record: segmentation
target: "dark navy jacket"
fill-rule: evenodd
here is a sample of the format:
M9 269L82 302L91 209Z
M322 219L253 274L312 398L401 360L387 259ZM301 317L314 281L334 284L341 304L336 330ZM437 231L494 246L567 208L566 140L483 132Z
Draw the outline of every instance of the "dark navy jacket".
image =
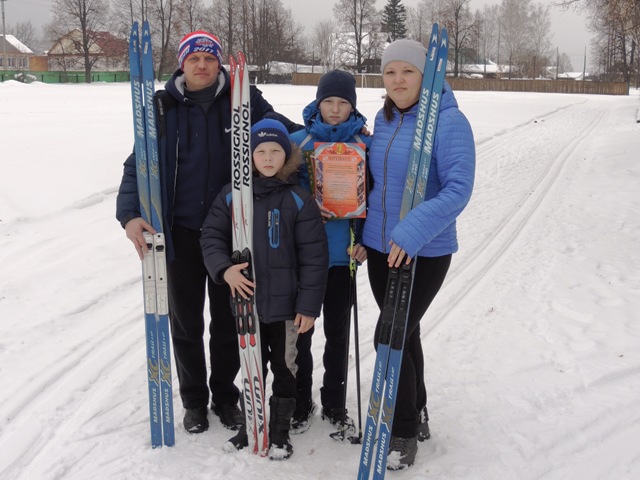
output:
M216 96L206 113L201 106L184 96L184 73L180 70L176 71L163 90L158 91L155 96L159 140L163 222L167 245L167 260L172 261L173 251L170 230L175 226L199 230L213 200L231 178L231 118L229 74L221 67ZM123 227L130 220L140 216L136 176L135 154L131 154L124 164L124 172L117 199L116 217ZM255 86L251 86L251 122L254 123L266 117L278 118L291 132L303 127L293 123L284 116L277 114Z
M320 315L328 272L328 253L326 236L320 213L314 198L301 187L276 178L263 178L254 176L253 183L254 193L253 216L253 264L256 282L256 301L260 321L267 323L295 319L296 312L316 318ZM202 228L201 243L205 264L214 281L222 283L224 273L231 264L232 227L231 216L231 188L228 184L215 200Z

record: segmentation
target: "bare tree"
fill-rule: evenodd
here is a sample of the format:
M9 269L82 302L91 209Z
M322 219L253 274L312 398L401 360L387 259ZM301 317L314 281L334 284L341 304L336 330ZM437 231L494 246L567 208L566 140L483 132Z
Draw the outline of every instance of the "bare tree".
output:
M343 46L352 54L355 61L355 67L357 71L361 71L363 59L364 59L368 49L368 45L364 40L371 40L379 22L374 0L338 0L334 5L334 16L339 19L341 26L352 35L352 41L343 43Z
M469 7L470 0L443 0L440 4L440 16L444 25L447 29L449 37L450 51L452 53L454 62L454 76L458 77L459 71L459 65L463 51L470 43L477 25Z
M530 27L529 20L531 0L503 0L500 7L501 30L502 34L500 40L508 58L509 68L509 78L515 65L522 65L525 60Z
M109 3L105 0L53 0L53 8L54 20L48 29L57 41L67 38L73 41L75 50L82 55L86 82L91 83L91 70L98 58L91 54L91 49L94 44L94 32L102 31L107 23L109 8ZM69 33L75 29L79 30L80 34L79 38L68 36Z
M316 53L320 59L321 64L325 72L335 66L333 37L335 37L335 25L333 21L329 20L325 20L317 23L313 30L312 44L313 46L314 58Z
M635 76L636 84L640 83L640 62L638 58L638 47L640 40L640 0L584 0L579 5L591 13L590 20L590 28L596 35L592 51L604 78L611 80L622 80L629 83Z
M531 7L530 24L530 41L529 43L530 49L528 57L529 61L527 67L529 76L533 78L540 76L542 73L545 65L549 64L549 55L551 51L550 33L551 29L551 23L549 7L539 3Z
M10 24L7 28L7 34L10 34L14 36L22 43L33 51L35 52L38 48L40 43L33 26L30 20L26 22L19 22L12 26Z
M421 0L415 9L409 9L407 17L408 36L423 43L428 42L427 36L431 34L432 24L441 22L439 10L440 8L440 0Z
M112 0L109 22L109 30L121 38L128 38L130 33L131 27L134 21L140 22L147 18L145 8L146 4L145 0Z
M171 73L175 69L176 63L176 52L180 38L174 37L174 24L177 0L148 0L147 12L151 30L156 34L152 36L154 44L154 58L157 64L157 78L160 80L163 74Z
M245 21L248 19L247 14L249 5L247 0L213 0L213 3L209 9L206 9L205 20L205 24L206 28L217 36L221 41L224 53L232 53L238 50L245 50L249 26Z
M176 18L177 24L174 30L179 34L178 36L204 28L206 15L203 0L181 0L176 7Z

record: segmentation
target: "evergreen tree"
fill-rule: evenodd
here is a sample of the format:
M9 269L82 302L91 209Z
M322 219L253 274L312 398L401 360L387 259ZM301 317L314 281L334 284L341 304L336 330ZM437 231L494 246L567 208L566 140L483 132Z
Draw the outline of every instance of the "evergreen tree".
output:
M382 11L382 31L388 34L391 41L398 39L405 38L407 31L406 22L407 16L405 7L400 0L389 0Z

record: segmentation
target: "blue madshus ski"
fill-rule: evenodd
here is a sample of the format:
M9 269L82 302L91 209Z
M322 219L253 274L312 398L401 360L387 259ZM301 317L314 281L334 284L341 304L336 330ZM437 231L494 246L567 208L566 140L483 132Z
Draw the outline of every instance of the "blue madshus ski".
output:
M239 51L237 62L231 55L230 64L232 99L232 210L233 252L232 259L234 263L249 263L249 267L241 272L249 279L255 282L252 269L253 229L253 200L250 137L250 97L248 73L244 54ZM264 457L268 454L269 444L266 418L265 395L261 353L260 334L254 294L248 300L237 294L233 300L238 338L242 377L242 391L249 450Z
M358 480L368 480L372 463L375 463L373 479L381 479L385 477L387 460L405 337L406 326L415 270L415 260L398 268L390 268L381 316L381 322L366 425L358 476ZM414 139L408 167L407 177L400 215L401 220L414 207L424 200L434 137L437 124L439 105L446 69L446 62L448 51L448 37L444 27L438 40L438 25L434 23L427 55L419 104ZM375 436L378 429L378 441L375 445Z
M157 346L157 325L155 317L156 294L155 287L155 272L153 254L153 240L151 235L145 232L144 236L148 249L142 261L145 323L150 422L151 432L151 442L153 449L162 445L162 435L159 370ZM140 202L141 217L149 223L150 217L150 201L146 152L146 131L143 104L143 98L139 49L140 47L138 25L136 21L132 26L129 47L130 73L134 127L136 164L137 186Z
M439 43L438 40L438 24L433 24L429 46L427 50L427 59L424 70L414 136L408 166L405 185L405 192L402 199L400 214L400 219L404 218L413 205L414 198L419 167L421 162L422 147L427 125L427 116L433 89L433 81L436 67Z
M143 261L143 281L149 393L149 403L152 447L175 445L169 323L168 318L168 301L164 234L162 227L161 198L155 110L153 104L154 80L150 33L146 20L143 24L143 34L141 44L139 40L138 22L133 23L130 40L130 65L138 191L142 218L153 226L156 231L156 235L144 234L148 249Z
M447 31L444 27L440 34L440 44L438 51L431 96L429 101L427 123L423 136L421 158L417 181L413 199L413 207L425 201L426 187L432 154L433 144L435 140L435 135L439 114L439 108L446 71L448 51L448 35Z

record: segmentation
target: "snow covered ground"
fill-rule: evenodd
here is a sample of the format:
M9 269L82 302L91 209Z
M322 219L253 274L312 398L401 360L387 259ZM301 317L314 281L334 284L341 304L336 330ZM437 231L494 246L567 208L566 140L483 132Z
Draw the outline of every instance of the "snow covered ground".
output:
M640 124L635 123L640 101L636 91L629 97L477 92L457 92L457 97L476 134L478 171L474 197L459 222L461 245L445 285L423 322L432 439L420 445L416 465L408 471L388 473L389 479L640 479L640 205ZM360 447L331 441L331 428L317 417L308 433L293 437L295 454L288 462L272 462L246 453L224 454L221 447L230 435L214 417L209 432L191 437L180 427L183 411L176 393L176 447L151 450L149 439L140 267L133 249L113 216L122 163L132 146L129 88L126 84L52 85L3 82L0 87L0 479L227 479L231 478L292 479L355 479ZM366 402L373 364L372 331L378 313L367 284L365 264L358 275L363 398ZM266 97L277 109L294 119L315 95L313 87L262 86ZM360 109L371 122L382 103L382 90L358 90ZM315 397L319 400L321 333L315 335ZM356 413L353 360L350 371L349 410Z

